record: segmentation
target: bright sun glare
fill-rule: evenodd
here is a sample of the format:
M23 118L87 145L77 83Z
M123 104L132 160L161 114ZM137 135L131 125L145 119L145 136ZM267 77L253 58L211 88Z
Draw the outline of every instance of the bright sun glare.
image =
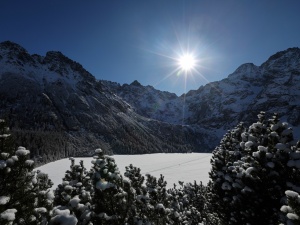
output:
M186 71L190 71L191 70L195 67L196 63L196 61L193 55L189 54L186 54L182 56L179 59L179 64L182 70Z

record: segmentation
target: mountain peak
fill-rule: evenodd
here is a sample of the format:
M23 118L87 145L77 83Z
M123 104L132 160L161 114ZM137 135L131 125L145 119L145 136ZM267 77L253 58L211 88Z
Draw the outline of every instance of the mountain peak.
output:
M7 50L9 52L27 52L26 49L25 49L21 46L18 44L11 41L3 41L5 42L1 42L0 45L0 49L5 50Z
M142 85L136 80L135 80L129 85L133 86L136 86L141 87Z
M62 74L66 68L65 66L68 65L72 70L80 72L82 76L84 76L86 79L93 80L95 79L94 76L84 69L83 66L79 63L69 58L59 51L48 51L43 61L43 63L49 64L51 69L54 70L59 73Z
M300 66L300 48L296 47L292 48L289 48L283 51L280 51L271 56L266 62L261 65L261 67L265 68L270 69L280 70L286 68L292 69L297 68Z
M283 57L289 56L290 55L295 54L299 55L300 53L300 48L296 47L292 47L294 48L289 48L283 51L280 51L269 57L270 58L266 61L272 61L277 60Z
M255 65L252 63L245 63L238 67L233 73L228 76L228 78L232 78L236 79L237 78L242 79L256 77L258 73L259 67Z
M245 63L241 65L234 71L238 73L251 71L252 69L258 67L256 66L252 63Z
M70 59L63 54L59 51L48 51L46 54L44 61L45 60L47 62L53 61L66 62L72 62L74 61Z
M31 55L27 52L27 50L18 44L15 43L10 41L5 41L0 43L0 59L4 57L6 57L6 61L11 63L13 64L17 64L20 66L21 66L25 63L30 63L28 64L34 65L35 64L34 60Z

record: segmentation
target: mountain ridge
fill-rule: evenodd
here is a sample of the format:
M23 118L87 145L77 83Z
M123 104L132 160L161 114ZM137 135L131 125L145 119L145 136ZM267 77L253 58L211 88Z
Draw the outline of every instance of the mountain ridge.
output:
M285 95L291 96L292 99L297 99L299 96L299 86L296 82L299 80L300 62L300 48L290 48L286 50L276 53L260 66L257 66L252 63L246 63L241 65L231 74L226 78L219 81L212 82L200 87L196 90L189 91L185 96L185 102L186 106L185 119L188 124L202 123L203 120L196 121L200 117L204 118L213 117L213 120L217 119L215 113L229 110L234 113L236 111L240 113L247 109L250 110L250 105L252 108L256 105L255 113L250 113L255 115L248 118L245 114L237 116L238 120L249 119L254 120L257 113L261 110L270 111L277 111L276 106L273 110L272 107L262 103L268 101L262 97L266 95L273 101L273 99L283 99L276 92L282 93L285 88ZM293 104L283 100L282 105L291 105L291 108L298 107L298 103ZM289 122L295 126L299 126L299 119L296 121L288 118ZM287 114L289 110L284 110L280 109L279 111L282 115ZM130 102L127 95L120 94ZM205 126L211 126L214 122L212 121ZM289 86L292 87L292 91L288 91ZM140 109L142 106L135 106ZM235 98L240 95L240 99ZM215 104L215 109L211 106ZM146 100L140 100L142 103ZM239 122L234 119L235 123ZM280 104L275 102L275 105Z
M240 66L231 74L227 78L207 84L180 96L169 92L157 90L151 86L143 86L137 81L121 85L115 82L98 80L78 63L70 59L57 51L48 51L45 56L31 55L20 45L8 41L0 43L0 95L1 99L0 116L8 119L10 125L18 138L17 143L31 149L34 158L38 156L42 163L73 155L81 156L91 154L93 149L100 147L109 153L126 154L160 152L186 152L190 151L207 152L213 150L227 130L232 128L241 121L250 122L256 121L256 116L261 110L270 113L277 112L295 128L295 134L299 136L300 118L300 52L300 48L292 48L276 53L260 66L256 66L252 63L246 63ZM51 137L50 144L45 143L44 137ZM30 144L30 139L34 139L34 144ZM49 144L54 150L49 150Z

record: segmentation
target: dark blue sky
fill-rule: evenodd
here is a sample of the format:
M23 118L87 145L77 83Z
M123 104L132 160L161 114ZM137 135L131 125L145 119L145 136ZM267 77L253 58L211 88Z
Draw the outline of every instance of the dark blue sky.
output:
M292 47L300 47L300 0L294 0L281 1L277 0L214 0L185 0L92 0L86 1L72 0L0 0L0 41L11 40L21 45L32 54L45 55L47 51L54 50L60 51L68 57L80 63L97 78L114 81L123 84L137 80L144 85L151 85L158 89L173 92L179 95L191 89L196 89L209 81L215 81L225 78L243 63L252 62L257 65L263 63L268 57L277 52ZM174 59L183 51L192 51L197 57L198 62L197 73L190 74L186 77L175 69L179 66Z

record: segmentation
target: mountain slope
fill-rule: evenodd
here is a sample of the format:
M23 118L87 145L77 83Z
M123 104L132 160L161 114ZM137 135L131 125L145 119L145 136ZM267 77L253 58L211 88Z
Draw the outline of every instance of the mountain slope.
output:
M257 114L261 111L265 111L269 113L277 112L281 116L283 120L287 121L294 126L296 136L300 137L300 48L291 48L284 51L276 53L260 66L256 66L250 62L242 65L226 78L220 81L208 83L208 84L179 97L174 97L172 94L159 91L149 86L145 87L133 84L120 86L114 88L115 92L135 108L137 112L147 112L148 117L171 123L180 124L197 125L207 130L216 132L217 139L215 143L222 137L226 130L230 129L241 121L249 122L255 122ZM135 93L141 93L137 98ZM152 105L160 106L158 107L148 107Z
M71 155L89 155L95 148L100 147L109 152L125 154L133 153L168 152L207 151L212 148L209 141L204 138L206 131L197 126L184 126L162 122L139 115L133 110L132 106L110 91L108 86L103 82L97 80L79 64L68 58L59 52L48 52L46 56L30 55L23 47L8 41L0 43L0 116L8 120L17 138L17 144L24 145L31 150L33 156L38 157L43 163Z
M216 128L224 127L226 129L240 121L253 121L260 110L271 113L276 112L285 117L284 120L286 120L297 129L300 124L300 117L299 113L300 101L300 85L299 81L300 77L300 48L292 48L282 52L277 53L260 66L256 66L252 64L245 64L239 67L233 74L229 75L226 79L210 84L198 89L197 93L193 94L188 93L187 102L189 102L189 111L193 112L188 119L190 123L201 124L210 127L213 122L216 121Z

